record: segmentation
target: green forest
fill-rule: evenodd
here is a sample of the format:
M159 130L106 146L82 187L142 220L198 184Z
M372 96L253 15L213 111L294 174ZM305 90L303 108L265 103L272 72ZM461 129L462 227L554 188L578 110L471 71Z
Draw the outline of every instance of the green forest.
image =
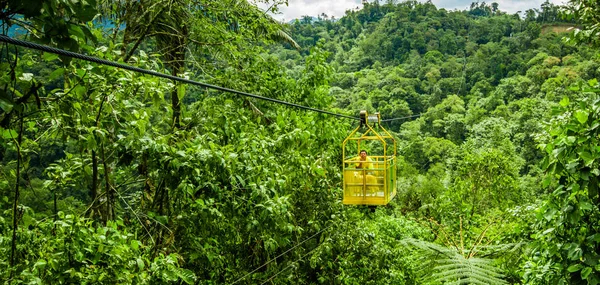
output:
M431 1L367 1L339 18L322 13L283 23L271 16L293 0L0 0L0 276L1 284L600 284L600 3L596 0L570 0L562 7L547 1L539 7L510 15L499 3L473 2L467 10L438 9ZM7 37L355 118L362 109L392 120L381 123L397 140L397 196L386 206L343 205L342 142L358 125L358 121L142 73L7 43Z

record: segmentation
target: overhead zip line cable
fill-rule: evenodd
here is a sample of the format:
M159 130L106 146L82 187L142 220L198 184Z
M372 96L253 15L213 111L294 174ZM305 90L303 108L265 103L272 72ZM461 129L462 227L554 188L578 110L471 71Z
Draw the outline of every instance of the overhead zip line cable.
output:
M273 280L275 277L284 272L295 264L296 264L303 259L312 253L322 245L320 244L318 245L307 253L302 256L298 259L291 263L287 266L269 278L265 281L260 284L263 285L264 285Z
M360 120L360 118L314 108L276 99L236 90L224 87L196 81L171 75L158 72L111 61L60 49L12 38L4 35L0 35L0 42L4 42L15 45L27 48L55 54L83 60L100 64L111 66L144 74L160 77L193 85L200 86L205 88L212 89L244 96L297 108L325 114L347 119ZM409 116L382 120L380 122L385 122L410 118L421 116L421 114Z
M416 114L418 115L413 115L409 116L401 117L396 118L388 119L381 120L381 122L386 122L405 119L416 117L419 117L423 114Z
M360 120L360 118L314 108L293 103L250 93L219 86L196 81L158 72L98 58L82 54L25 41L12 38L4 35L0 35L0 42L4 42L10 44L27 48L60 55L109 66L158 77L211 89L267 101L292 107L320 113L347 119ZM319 234L332 227L333 224L321 230L262 265L256 268L231 284L235 284L267 265L313 238ZM383 120L380 122L385 122L410 118L421 116L421 114ZM290 267L288 266L267 280L267 282ZM316 249L315 248L295 262L298 262Z
M144 74L160 77L193 85L200 86L205 88L212 89L244 96L297 108L325 114L342 118L357 120L360 120L360 118L314 108L293 103L272 98L262 96L215 85L205 83L166 74L150 70L140 68L129 65L106 60L73 52L47 46L12 38L4 35L0 35L0 42L3 42L27 48L55 54L83 60L100 64L111 66Z
M287 266L270 277L265 281L261 283L261 285L265 285L267 283L271 281L277 276L287 270L295 264L302 260L309 255L315 251L322 245L325 243L321 242L307 253L303 255L298 259L292 262ZM333 226L333 224L325 228L308 238L303 241L299 244L288 250L279 256L281 256L290 251L306 241L311 239L318 234L324 231ZM242 280L246 277L253 273L260 268L271 262L276 259L278 258L276 257L258 268L247 274L243 277L237 280L233 283L230 285L232 285ZM349 222L349 220L345 221L341 223L345 224ZM341 213L341 209L338 213L339 214ZM340 225L339 223L338 226Z
M326 227L309 237L292 247L287 250L274 258L273 258L262 265L256 268L242 277L231 283L231 285L235 284L244 279L248 276L252 274L284 255L303 244L309 240L313 238L319 234L332 227L335 224L333 224Z

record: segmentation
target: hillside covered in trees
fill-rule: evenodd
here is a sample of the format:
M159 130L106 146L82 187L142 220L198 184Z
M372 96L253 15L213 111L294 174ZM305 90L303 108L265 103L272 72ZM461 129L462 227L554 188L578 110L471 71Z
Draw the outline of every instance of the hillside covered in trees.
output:
M439 9L429 1L373 1L338 18L320 14L281 24L247 0L86 0L45 0L37 1L0 1L2 35L124 64L345 115L357 116L359 111L380 112L384 119L405 118L384 123L398 141L398 195L389 205L378 207L342 205L342 141L356 125L355 121L92 62L12 45L0 37L0 282L7 284L600 284L600 50L600 9L594 0L572 0L564 8L546 2L538 8L508 15L498 3L475 2L465 12ZM286 1L265 1L274 11Z

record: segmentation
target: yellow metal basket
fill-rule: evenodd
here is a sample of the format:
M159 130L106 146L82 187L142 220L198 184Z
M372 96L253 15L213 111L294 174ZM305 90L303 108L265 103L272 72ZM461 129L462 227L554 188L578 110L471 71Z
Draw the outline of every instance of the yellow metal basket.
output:
M343 203L351 205L386 205L396 196L396 142L389 132L380 125L381 119L379 113L369 115L366 111L361 111L360 116L361 119L360 124L343 142ZM360 151L364 148L369 148L369 152L374 152L368 155L367 160L361 160L360 155ZM347 156L348 151L353 154Z

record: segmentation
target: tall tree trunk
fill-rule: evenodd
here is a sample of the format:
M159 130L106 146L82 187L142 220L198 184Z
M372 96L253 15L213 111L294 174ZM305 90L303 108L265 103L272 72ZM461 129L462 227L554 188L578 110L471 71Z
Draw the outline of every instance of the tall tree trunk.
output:
M96 214L97 210L96 208L98 197L98 188L97 190L98 182L98 164L96 152L95 150L92 150L91 154L92 164L92 183L90 191L90 195L92 200L92 204L90 207L90 217L92 217Z
M53 194L53 212L54 216L53 221L56 222L58 218L57 212L57 197L56 193L57 189L54 189ZM56 233L57 224L55 222L53 229L53 235L57 234Z
M92 200L92 205L90 206L91 212L90 216L94 217L94 214L101 212L99 205L102 204L98 201L100 193L98 193L98 159L96 151L92 149L91 155L92 153L92 183L90 192ZM99 128L100 126L101 112L102 114L103 107L109 93L106 93L103 98L100 104L96 118L95 122L95 126ZM106 217L101 217L105 223L106 221ZM94 137L96 140L98 139L94 132Z
M18 225L18 207L19 195L20 173L22 157L21 152L21 147L23 131L23 118L21 118L20 121L19 131L17 141L17 157L16 176L15 191L13 205L13 228L11 250L11 254L10 265L13 270L15 263L16 248L16 244ZM14 271L11 271L11 278L12 276Z
M172 110L173 108L172 124L174 129L178 129L181 127L181 123L180 119L181 115L181 107L179 97L179 87L180 83L176 83L172 91L171 96Z
M180 98L182 98L185 93L185 87L182 83L176 82L172 90L171 95L171 100L173 112L172 123L174 129L179 129L181 126L181 103ZM185 50L184 46L180 46L174 50L171 56L172 60L169 64L171 67L171 72L173 76L179 76L185 72Z
M105 148L103 143L101 149L101 153L104 171L105 187L106 199L106 221L113 220L115 219L114 200L114 195L110 181L110 171L105 154Z
M173 35L159 42L160 49L168 51L164 55L166 64L169 68L172 76L181 76L185 71L186 67L185 63L186 57L186 52L188 33L188 29L185 23L179 23L178 29L172 31ZM175 81L175 85L172 90L171 95L171 100L173 113L172 124L175 130L181 128L181 104L180 99L185 95L185 85Z

